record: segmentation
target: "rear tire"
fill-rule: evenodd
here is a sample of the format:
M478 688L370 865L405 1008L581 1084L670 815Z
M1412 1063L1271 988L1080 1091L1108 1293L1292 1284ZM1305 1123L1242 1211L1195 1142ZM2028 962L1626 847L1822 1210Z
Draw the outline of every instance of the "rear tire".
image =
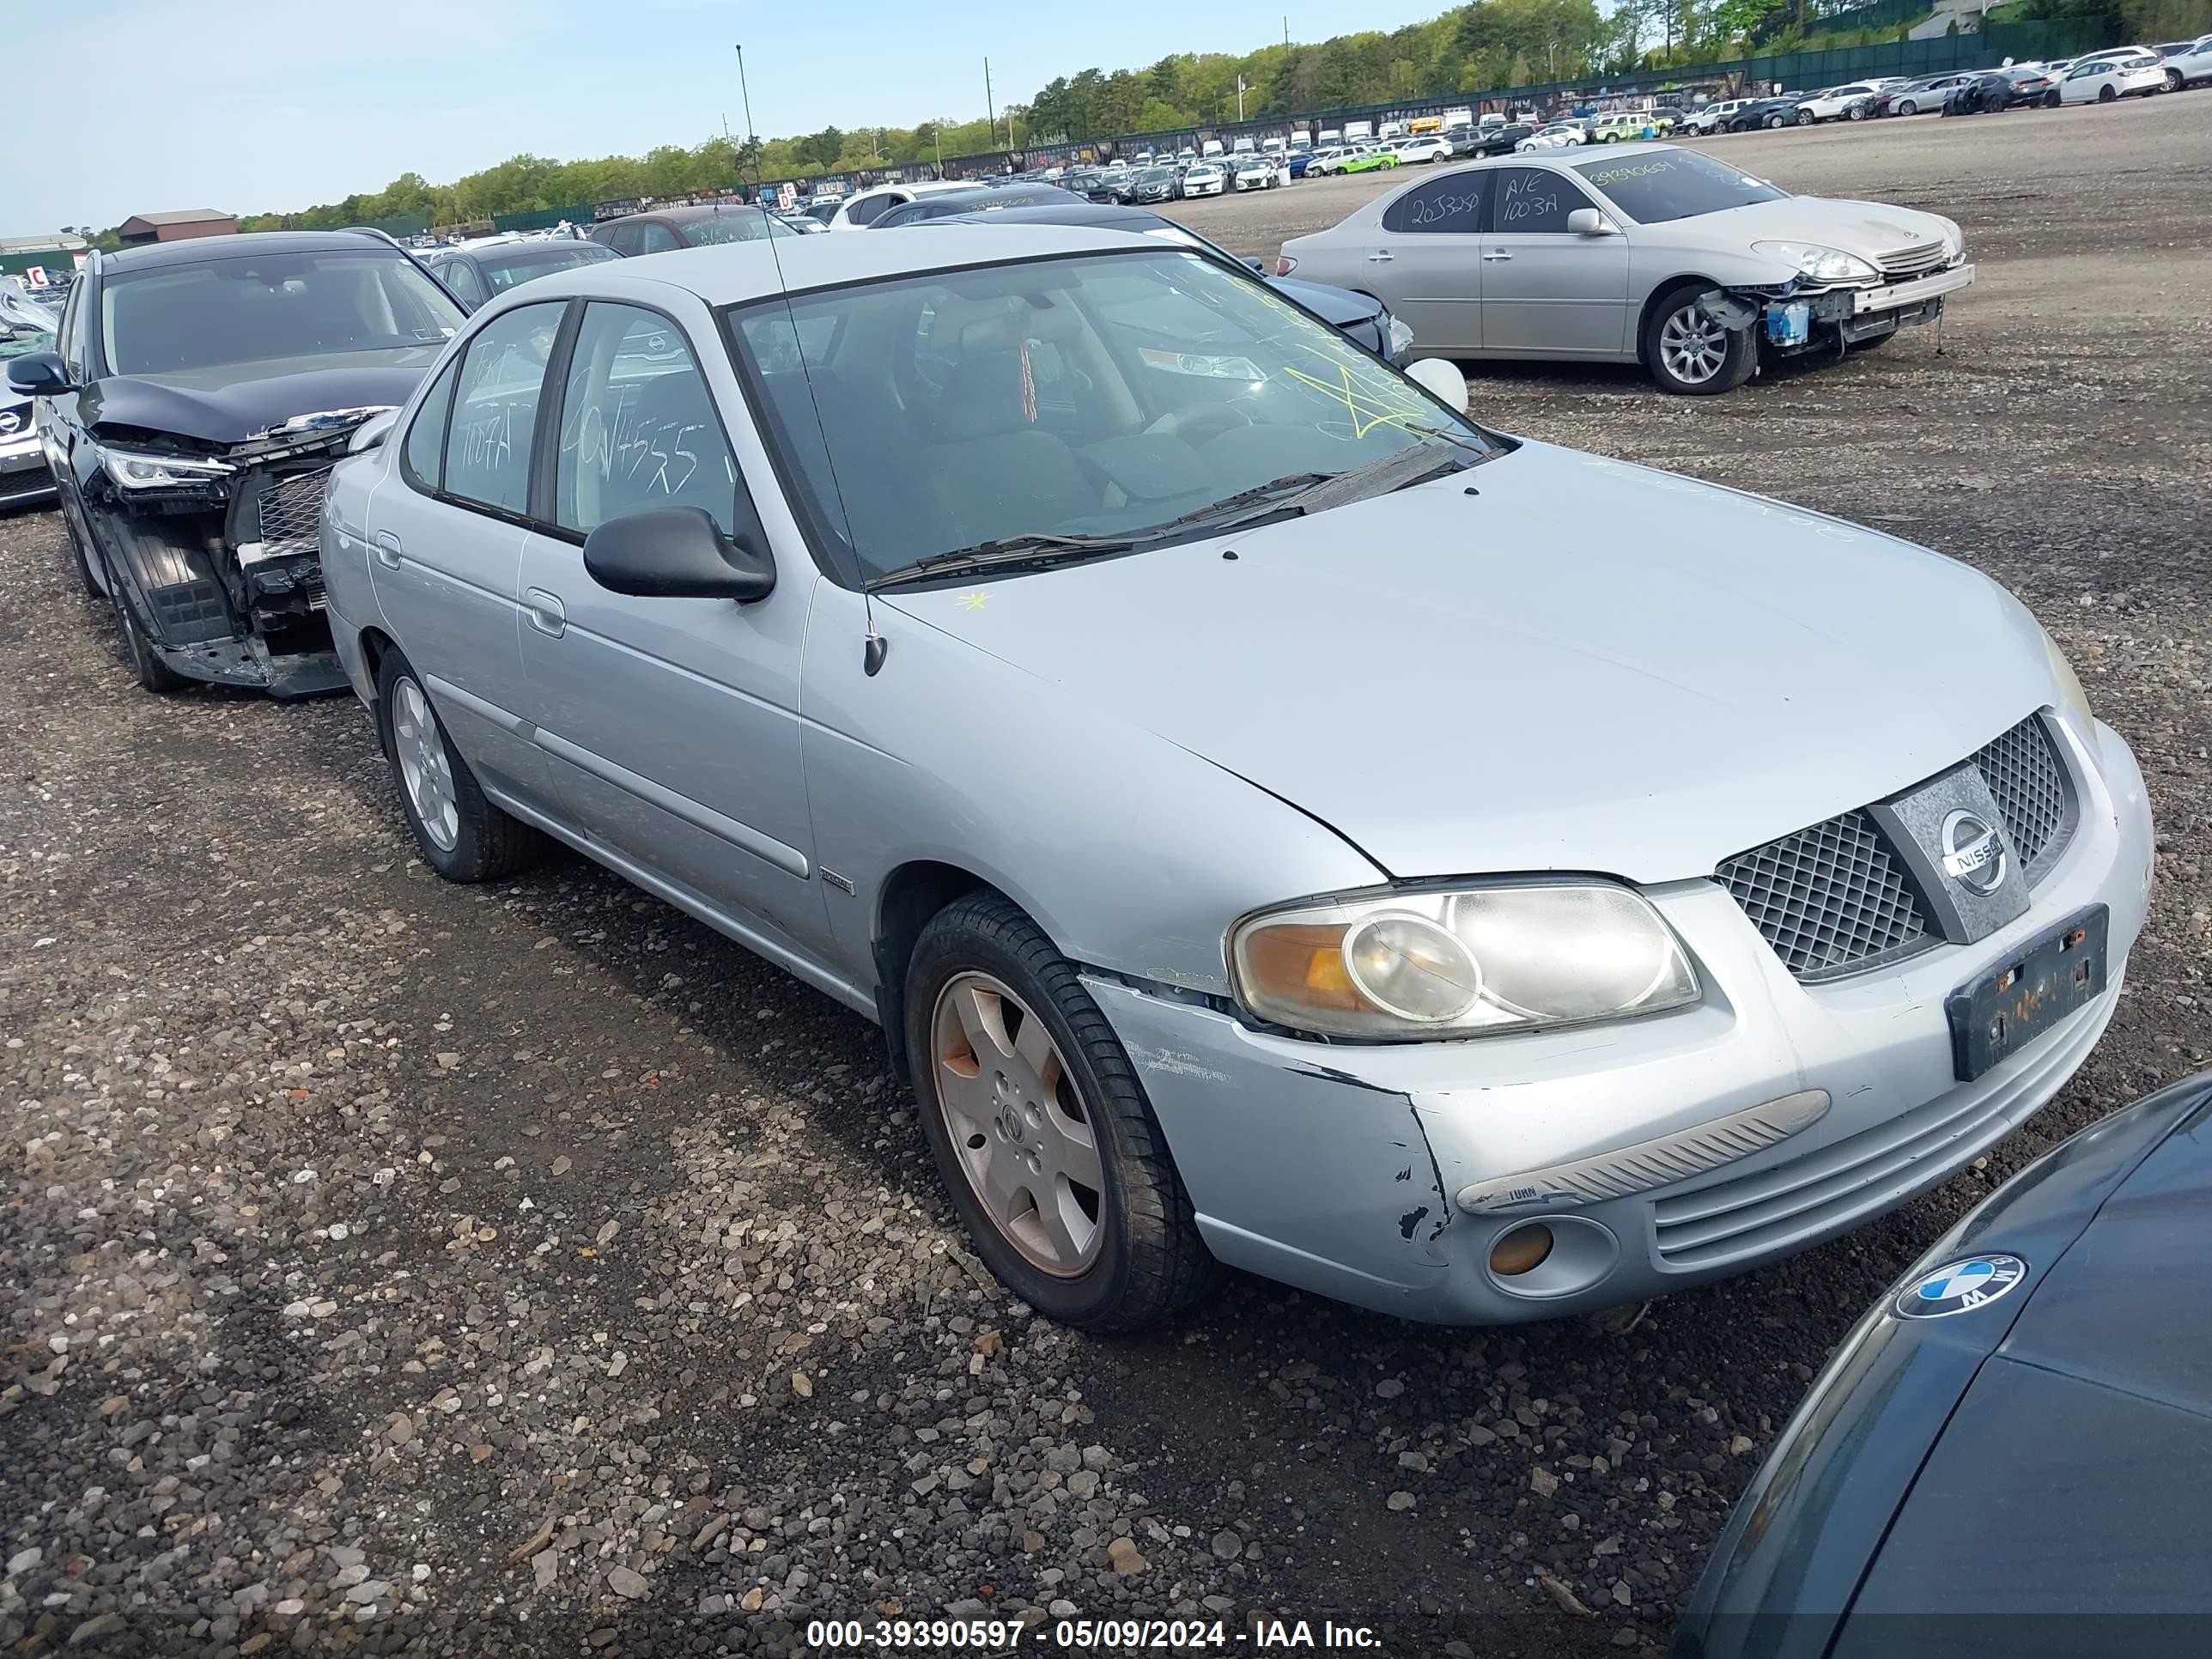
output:
M1165 1139L1128 1058L1073 967L1028 916L1003 896L981 891L954 902L925 926L907 969L905 1030L922 1123L951 1202L985 1264L1016 1295L1054 1322L1095 1331L1132 1332L1162 1322L1200 1299L1217 1284L1221 1271L1204 1244ZM1042 1214L1041 1193L1054 1213Z
M1728 330L1704 317L1698 308L1698 301L1717 289L1695 283L1679 286L1665 294L1652 307L1644 326L1640 356L1661 390L1684 396L1720 395L1734 390L1749 378L1757 365L1757 349L1753 330Z
M396 645L386 652L378 672L377 726L410 830L426 861L444 878L466 884L504 877L535 861L545 847L543 836L487 800L466 763L453 744L417 674Z

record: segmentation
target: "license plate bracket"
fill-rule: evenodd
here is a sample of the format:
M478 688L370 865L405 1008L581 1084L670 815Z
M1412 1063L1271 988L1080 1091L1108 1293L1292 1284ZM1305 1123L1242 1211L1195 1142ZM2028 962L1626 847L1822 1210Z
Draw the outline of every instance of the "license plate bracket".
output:
M2106 988L2109 911L2104 904L2082 908L1996 967L1954 993L1947 1000L1957 1080L1972 1081L2034 1041Z

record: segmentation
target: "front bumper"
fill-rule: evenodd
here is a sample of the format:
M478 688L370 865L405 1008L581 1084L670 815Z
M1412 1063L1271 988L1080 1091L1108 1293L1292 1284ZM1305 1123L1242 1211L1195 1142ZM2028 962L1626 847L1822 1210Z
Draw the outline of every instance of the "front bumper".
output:
M1159 1118L1210 1248L1228 1264L1346 1301L1417 1319L1477 1324L1528 1320L1631 1301L1731 1274L1832 1238L1938 1184L2047 1103L2083 1061L2109 1020L2149 896L2153 832L2142 776L2124 740L2103 726L2088 740L2065 736L2083 796L2081 829L2021 920L1975 945L1937 948L1885 970L1812 987L1795 981L1723 888L1697 879L1646 890L1696 959L1708 995L1698 1006L1641 1021L1477 1042L1379 1046L1305 1042L1254 1030L1220 1010L1093 975L1085 982L1130 1054ZM1972 1084L1956 1082L1945 998L2076 910L2102 902L2110 910L2107 992ZM1747 1154L1619 1196L1500 1210L1521 1177L1664 1139L1695 1143L1701 1129L1817 1091L1826 1108ZM1560 1242L1547 1266L1509 1284L1489 1271L1490 1249L1502 1233L1541 1218Z
M56 498L56 487L35 428L27 424L16 432L0 437L0 508Z

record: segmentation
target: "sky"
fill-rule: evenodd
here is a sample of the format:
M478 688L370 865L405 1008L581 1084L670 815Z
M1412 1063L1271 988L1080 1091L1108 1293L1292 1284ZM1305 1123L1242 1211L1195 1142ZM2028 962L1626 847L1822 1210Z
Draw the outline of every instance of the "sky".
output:
M986 55L996 104L1024 100L1055 75L1146 65L1172 52L1244 52L1283 35L1283 0L1127 0L1050 6L1000 0L921 6L889 0L849 0L835 7L681 0L378 0L374 4L307 5L297 0L78 0L9 17L5 30L11 63L93 65L103 95L33 167L20 150L0 174L0 236L27 235L69 226L112 227L133 213L203 207L240 213L290 210L377 190L408 170L439 185L524 151L563 160L696 144L721 130L745 131L734 46L742 41L756 128L763 137L983 114ZM1287 17L1292 40L1311 40L1358 28L1389 28L1441 11L1448 0L1377 0L1353 12L1307 3Z

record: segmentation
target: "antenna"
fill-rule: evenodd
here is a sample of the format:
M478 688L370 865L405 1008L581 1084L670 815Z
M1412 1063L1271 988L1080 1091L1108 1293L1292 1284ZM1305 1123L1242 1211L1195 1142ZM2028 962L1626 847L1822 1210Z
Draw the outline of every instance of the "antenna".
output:
M851 536L851 519L843 498L842 488L794 315L791 309L789 285L781 261L777 232L781 228L756 189L756 207L763 213L764 231L786 309L787 320L808 392L809 401L838 500L838 513L843 522L848 542L858 552ZM865 674L872 678L879 672L887 655L888 641L877 629L872 617L872 603L863 570L860 574L865 623L863 664ZM738 47L742 65L742 46Z

